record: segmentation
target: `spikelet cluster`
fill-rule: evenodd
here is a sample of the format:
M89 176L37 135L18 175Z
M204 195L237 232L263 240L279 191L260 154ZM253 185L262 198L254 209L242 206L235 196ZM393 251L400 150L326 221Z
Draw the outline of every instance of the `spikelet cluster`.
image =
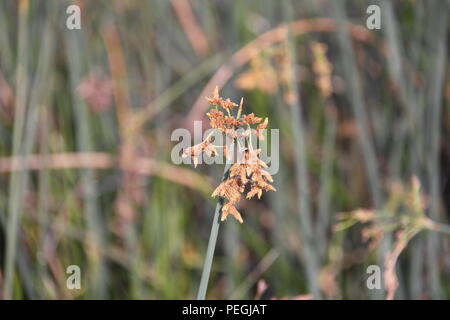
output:
M246 114L242 114L243 104L242 98L239 105L230 100L220 97L218 88L216 87L211 98L206 98L213 107L207 114L210 121L210 126L233 140L240 138L246 140L248 147L240 147L241 154L238 161L232 164L225 178L213 192L211 197L221 197L224 201L221 212L221 221L225 220L229 213L241 223L243 222L242 216L236 207L239 201L244 197L250 199L256 196L260 199L263 191L277 191L271 184L273 180L272 176L266 171L267 165L259 156L261 149L254 149L251 142L251 134L254 133L258 139L263 140L264 138L263 131L267 128L268 122L268 118L263 119L254 115L254 113ZM217 148L223 148L224 154L227 157L227 146L217 146L212 143L208 137L201 143L185 149L183 153L183 157L191 157L195 167L197 166L199 158L203 152L209 156L213 156L217 154ZM238 107L237 115L233 116L232 111Z

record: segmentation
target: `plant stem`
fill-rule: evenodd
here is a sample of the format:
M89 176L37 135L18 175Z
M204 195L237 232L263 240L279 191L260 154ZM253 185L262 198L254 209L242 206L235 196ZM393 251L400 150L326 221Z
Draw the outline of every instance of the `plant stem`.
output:
M307 142L304 121L302 113L303 107L298 86L299 81L295 72L290 72L287 87L287 92L291 92L294 98L287 102L290 109L291 121L291 125L295 147L294 149L295 169L295 177L298 190L296 203L300 220L300 236L303 243L302 257L305 264L306 278L308 289L315 299L321 299L319 279L319 272L320 268L319 263L316 237L314 231L314 227L310 198L307 158L306 156L307 150ZM292 31L288 29L288 34L286 43L287 47L287 57L291 70L295 70L295 61L297 61L294 43L292 39ZM283 11L287 18L292 22L292 2L283 2L284 6Z
M210 235L204 264L200 283L199 290L197 296L197 300L204 300L209 280L212 263L217 240L218 233L220 224L220 214L223 204L223 199L219 198L216 206L213 220ZM223 181L227 178L230 165L228 162L225 167L223 176L222 181Z
M450 225L445 224L437 222L428 218L425 221L425 228L429 230L438 232L450 235Z
M88 269L87 273L90 285L86 297L98 299L106 299L107 295L108 267L102 250L105 246L106 232L102 220L99 204L97 200L98 189L95 175L95 171L91 168L84 168L80 170L80 179L81 191L86 222L86 241L87 249ZM76 86L81 82L82 76L86 71L88 56L81 54L89 52L86 48L85 38L83 33L70 33L65 39L67 48L67 62L69 73L69 82L73 93L76 91ZM81 152L90 152L95 149L95 145L89 119L89 111L87 105L81 100L77 98L75 94L72 94L72 100L75 119L74 120L76 131L76 143L77 149Z
M345 2L334 2L334 10L337 22L338 32L337 42L341 52L342 69L348 86L348 96L354 115L358 131L359 142L361 147L363 158L366 164L365 168L367 173L369 188L373 204L376 209L382 208L384 202L379 174L376 151L374 142L369 130L370 126L370 120L362 83L363 83L356 62L356 56L352 44L352 40L349 34L348 24L346 26L347 16ZM378 250L378 265L384 264L384 258L392 244L391 233L385 233L381 240ZM384 295L382 290L371 291L373 299L381 299Z
M29 62L28 43L28 29L29 9L28 2L23 1L19 3L18 39L16 79L16 95L12 147L12 156L20 155L24 157L24 137L27 108L27 95L29 84L27 71ZM8 211L8 215L5 228L6 232L6 247L5 251L3 295L4 300L13 298L13 283L15 275L15 266L19 231L20 217L23 207L23 192L26 188L27 180L27 171L23 170L10 175L9 186Z

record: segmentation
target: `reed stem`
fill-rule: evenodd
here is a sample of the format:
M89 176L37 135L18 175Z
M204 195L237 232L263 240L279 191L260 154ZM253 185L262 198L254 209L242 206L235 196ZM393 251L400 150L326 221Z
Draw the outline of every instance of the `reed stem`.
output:
M200 283L199 290L197 296L197 300L204 300L205 298L210 275L211 268L214 255L220 223L220 214L223 204L223 199L219 198L216 206L211 229L207 250ZM229 173L230 164L228 162L225 167L223 176L222 181L226 180Z

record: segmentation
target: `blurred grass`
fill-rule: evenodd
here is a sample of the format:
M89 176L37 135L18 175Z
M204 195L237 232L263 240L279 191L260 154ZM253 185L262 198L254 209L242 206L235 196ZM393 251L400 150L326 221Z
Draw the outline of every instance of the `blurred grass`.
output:
M381 297L365 287L366 268L369 264L382 264L390 245L389 241L382 250L366 252L368 245L355 227L338 234L332 232L337 213L362 208L383 208L394 181L406 185L416 175L430 204L424 212L433 220L448 224L450 200L450 103L447 3L436 1L422 2L412 1L382 2L382 30L365 30L367 1L253 1L214 2L199 0L148 1L126 0L75 1L82 9L82 30L66 30L66 8L72 1L0 1L0 280L1 298L66 299L110 298L147 299L193 299L197 292L215 202L208 196L220 179L222 167L203 166L195 172L188 166L172 166L170 158L172 129L189 126L194 119L201 119L205 85L223 85L222 93L236 101L243 95L247 111L269 118L269 127L280 129L280 172L274 176L277 193L264 195L262 201L246 201L243 205L244 225L229 220L218 239L207 298L255 298L259 281L264 279L269 287L262 297L292 297L312 293L317 297L353 299ZM397 298L450 298L450 245L448 237L435 233L413 238L396 265L400 281ZM324 97L315 80L313 43L327 44L327 58L333 67L331 97ZM44 155L79 154L90 152L110 155L109 162L93 157L91 166L55 162ZM284 23L305 20L306 32L293 25L290 35L245 47L260 36ZM66 290L66 268L73 263L82 269L82 290ZM252 78L251 89L240 88L237 80L245 72L261 72L252 60L262 55L260 67L274 71ZM11 156L42 155L37 164L12 170ZM276 76L276 90L269 92L257 84L268 84L270 73ZM283 83L287 44L290 77ZM93 94L82 96L81 83L94 87ZM349 35L336 17L353 26ZM365 251L364 259L350 259L359 251ZM233 55L246 47L251 56ZM329 18L332 23L308 19ZM292 92L299 100L289 100Z

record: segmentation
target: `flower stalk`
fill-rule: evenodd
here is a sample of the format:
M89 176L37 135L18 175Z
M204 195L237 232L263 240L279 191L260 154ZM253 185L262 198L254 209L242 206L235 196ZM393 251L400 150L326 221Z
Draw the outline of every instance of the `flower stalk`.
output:
M213 191L212 197L219 197L215 210L203 269L197 299L204 300L209 280L214 253L216 245L220 222L226 220L228 215L231 215L242 224L244 220L236 207L243 197L250 199L256 196L260 198L263 191L277 191L271 184L273 180L269 172L265 170L268 166L259 156L261 149L254 149L251 140L251 136L253 132L260 141L264 139L263 131L267 128L268 120L257 117L252 113L242 115L243 105L243 98L240 102L236 117L231 113L238 105L228 99L222 99L216 86L212 97L207 99L213 108L206 114L210 120L210 125L214 130L200 143L184 150L183 157L190 157L195 167L198 165L200 157L204 154L208 156L218 156L217 148L222 149L226 164L222 180L218 187ZM231 140L231 144L218 145L212 144L211 137L214 131L218 132ZM234 150L235 143L237 143L239 152L236 163L231 151ZM220 111L219 107L227 112ZM257 125L253 129L251 125Z
M210 276L210 273L216 245L218 233L221 221L220 217L223 204L223 199L219 198L218 202L217 202L213 219L212 224L206 255L205 259L199 288L197 296L197 300L204 300L206 295L207 288ZM226 180L229 174L230 164L226 164L222 181Z

